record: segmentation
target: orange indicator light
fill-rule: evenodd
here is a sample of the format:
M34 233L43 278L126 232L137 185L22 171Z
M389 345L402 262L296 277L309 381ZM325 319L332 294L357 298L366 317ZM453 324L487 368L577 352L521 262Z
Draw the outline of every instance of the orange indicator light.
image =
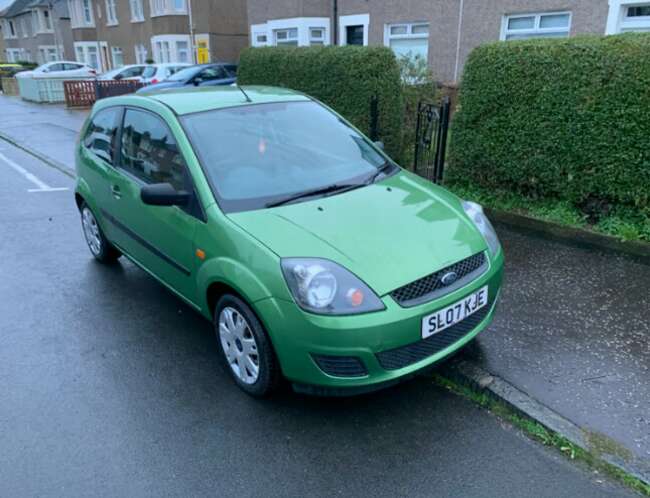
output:
M196 255L200 260L204 260L206 256L205 252L201 249L196 249Z

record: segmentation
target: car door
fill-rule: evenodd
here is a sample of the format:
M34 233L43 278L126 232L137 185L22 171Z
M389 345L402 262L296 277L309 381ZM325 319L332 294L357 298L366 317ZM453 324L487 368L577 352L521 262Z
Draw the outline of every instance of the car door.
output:
M118 129L121 122L123 107L110 107L97 112L91 119L80 143L78 171L79 176L88 186L93 199L88 199L103 230L105 235L109 240L113 240L115 234L113 225L107 221L112 209L113 200L111 190L111 183L114 173L114 166L116 155Z
M194 281L195 261L193 240L198 225L202 223L202 212L195 195L188 206L153 206L143 204L140 195L141 188L148 184L169 183L178 191L184 190L194 194L194 188L183 157L178 148L176 140L171 131L160 116L147 110L128 107L123 116L117 167L111 185L114 209L113 223L117 229L116 242L136 261L190 301L196 302Z

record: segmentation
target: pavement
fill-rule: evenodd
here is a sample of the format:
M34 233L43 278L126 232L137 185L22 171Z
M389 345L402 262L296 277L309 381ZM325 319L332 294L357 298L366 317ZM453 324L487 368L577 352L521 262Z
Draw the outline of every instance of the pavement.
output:
M650 319L650 266L630 257L572 245L512 230L504 226L497 226L506 254L506 277L499 311L489 331L482 335L472 358L482 369L505 380L581 428L590 447L597 452L618 457L635 468L637 474L650 483Z
M268 402L253 401L238 393L218 361L210 326L128 261L109 269L93 263L84 246L74 204L66 191L27 193L28 181L0 161L0 271L6 284L0 287L0 315L5 323L0 352L0 382L10 388L0 392L0 435L8 444L0 456L0 468L10 468L9 478L0 479L0 495L81 494L90 487L102 494L206 494L209 490L278 496L347 494L473 496L626 496L630 493L539 446L485 412L422 379L376 394L348 400L315 400L287 392ZM613 453L642 470L650 457L649 324L650 268L630 258L572 246L498 226L507 257L506 281L497 318L465 358L580 426L598 452ZM0 123L0 135L73 170L71 131L80 128L86 113L0 96L0 116L14 116ZM73 180L0 139L0 152L54 187L72 187ZM38 125L42 131L26 138L24 132ZM42 130L55 130L59 133L57 141Z

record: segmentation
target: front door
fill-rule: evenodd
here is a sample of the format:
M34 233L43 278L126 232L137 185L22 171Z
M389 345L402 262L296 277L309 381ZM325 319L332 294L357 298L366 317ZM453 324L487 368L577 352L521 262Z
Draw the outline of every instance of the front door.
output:
M177 190L193 191L191 179L172 133L161 118L149 111L127 108L123 118L118 159L118 166L112 179L112 189L115 207L113 223L117 228L116 242L133 258L160 279L192 302L196 302L194 273L195 269L193 241L197 226L202 222L193 205L185 207L147 206L140 199L140 189L146 184L169 183Z

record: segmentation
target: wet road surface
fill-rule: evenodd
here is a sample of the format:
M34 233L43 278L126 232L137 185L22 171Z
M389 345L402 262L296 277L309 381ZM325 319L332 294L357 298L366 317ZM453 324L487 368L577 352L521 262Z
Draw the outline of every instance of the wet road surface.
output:
M68 191L28 192L34 184L0 160L0 488L0 496L318 496L349 495L353 496L546 497L620 497L636 495L524 437L492 415L421 378L386 391L351 399L317 399L284 392L267 401L253 400L236 389L219 360L211 326L143 272L126 261L107 268L94 262L83 241L69 178L0 141L0 152L53 188L69 187Z

